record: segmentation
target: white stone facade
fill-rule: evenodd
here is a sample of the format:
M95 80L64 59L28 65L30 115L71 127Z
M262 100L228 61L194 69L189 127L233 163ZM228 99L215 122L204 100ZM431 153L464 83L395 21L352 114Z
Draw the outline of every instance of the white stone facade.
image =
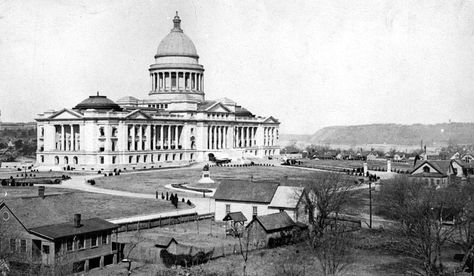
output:
M162 40L155 56L155 64L150 65L151 89L146 99L138 99L130 96L119 99L116 103L103 96L92 96L73 108L66 108L59 111L49 111L39 115L37 119L38 138L37 167L47 169L103 170L107 171L133 169L155 168L172 164L183 164L195 161L207 161L210 154L225 156L233 160L255 157L260 158L279 154L278 132L280 123L275 118L255 116L249 111L226 98L210 101L205 99L203 66L198 63L198 58L193 44L183 33L180 26L181 21L177 15L173 20L174 27L169 35Z

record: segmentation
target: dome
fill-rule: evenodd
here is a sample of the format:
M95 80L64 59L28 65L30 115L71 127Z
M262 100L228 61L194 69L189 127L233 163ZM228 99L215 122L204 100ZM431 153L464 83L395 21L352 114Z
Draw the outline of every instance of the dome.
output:
M118 105L119 104L126 105L137 105L139 101L140 100L132 96L126 96L117 100Z
M194 44L189 37L186 36L180 26L181 21L177 13L173 20L174 27L171 31L159 44L155 58L167 56L180 56L193 57L198 58L197 52Z
M120 106L105 96L101 96L97 94L96 96L90 96L75 106L73 109L77 109L84 110L89 109L104 110L108 110L121 111L122 109Z

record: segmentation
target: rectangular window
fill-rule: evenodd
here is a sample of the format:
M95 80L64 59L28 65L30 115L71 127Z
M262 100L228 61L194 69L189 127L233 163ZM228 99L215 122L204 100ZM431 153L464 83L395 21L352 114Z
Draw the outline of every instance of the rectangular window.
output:
M10 239L10 252L16 252L16 239Z
M225 205L226 209L226 215L230 213L230 204L227 204Z
M102 156L100 156L100 164L104 164L104 157Z
M22 253L26 253L26 240L22 239L20 241L20 252Z
M80 236L78 242L78 247L79 251L80 249L84 249L85 247L85 240L84 236Z
M56 254L59 254L61 251L62 244L61 244L62 242L61 241L57 241L56 243L55 241L55 250Z
M102 244L108 244L108 236L105 232L102 236Z
M256 217L258 212L257 211L257 206L253 206L253 218L255 218Z
M96 235L92 235L91 238L91 247L96 247L98 243L98 236Z
M67 251L73 251L73 241L72 239L68 239L67 242Z
M43 253L45 254L49 254L50 253L50 249L49 245L43 245Z

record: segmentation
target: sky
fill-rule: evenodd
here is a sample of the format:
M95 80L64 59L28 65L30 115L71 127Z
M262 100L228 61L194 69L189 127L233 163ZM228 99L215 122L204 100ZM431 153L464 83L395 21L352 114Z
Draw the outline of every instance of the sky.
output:
M40 112L70 108L97 91L114 100L128 95L147 99L151 84L148 71L159 43L170 31L175 11L179 11L184 31L194 42L205 70L205 99L229 98L258 115L275 117L281 120L281 133L310 134L325 126L382 123L412 124L416 123L473 122L474 113L474 0L396 0L254 1L196 1L154 1L110 0L97 1L65 0L2 0L0 5L0 108L2 121L32 121Z

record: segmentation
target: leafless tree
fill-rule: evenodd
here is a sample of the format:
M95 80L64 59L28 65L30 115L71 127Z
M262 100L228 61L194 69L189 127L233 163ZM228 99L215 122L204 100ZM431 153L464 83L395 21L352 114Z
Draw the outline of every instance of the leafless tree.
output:
M309 223L313 226L315 235L317 237L322 235L329 224L329 219L331 215L337 215L343 211L350 197L350 191L359 184L353 179L345 175L337 173L326 172L316 174L308 180L302 183L305 189L305 192L302 201L309 214Z
M250 246L250 241L251 237L250 234L251 228L247 228L242 231L240 235L238 235L239 243L239 252L242 257L244 263L243 268L243 275L246 276L247 274L246 270L247 268L247 263L249 258Z
M353 241L352 233L347 231L343 226L336 226L335 229L327 229L324 234L317 239L315 241L313 245L315 255L319 261L322 275L336 275L342 272L350 266L354 262L353 247L352 245Z
M410 267L407 267L413 272L420 275L440 275L444 273L445 268L443 264L441 256L443 248L449 240L453 239L455 233L457 229L457 225L446 225L445 220L456 221L462 214L465 202L460 188L454 185L442 188L432 186L428 184L419 182L419 183L408 182L407 177L398 177L383 184L380 191L378 199L384 214L399 222L396 234L397 241L396 244L397 249L412 260Z
M128 266L127 270L129 275L131 274L132 268L132 254L145 239L145 238L142 234L142 232L138 229L133 236L130 237L130 239L127 244L124 248L124 261L128 262Z

